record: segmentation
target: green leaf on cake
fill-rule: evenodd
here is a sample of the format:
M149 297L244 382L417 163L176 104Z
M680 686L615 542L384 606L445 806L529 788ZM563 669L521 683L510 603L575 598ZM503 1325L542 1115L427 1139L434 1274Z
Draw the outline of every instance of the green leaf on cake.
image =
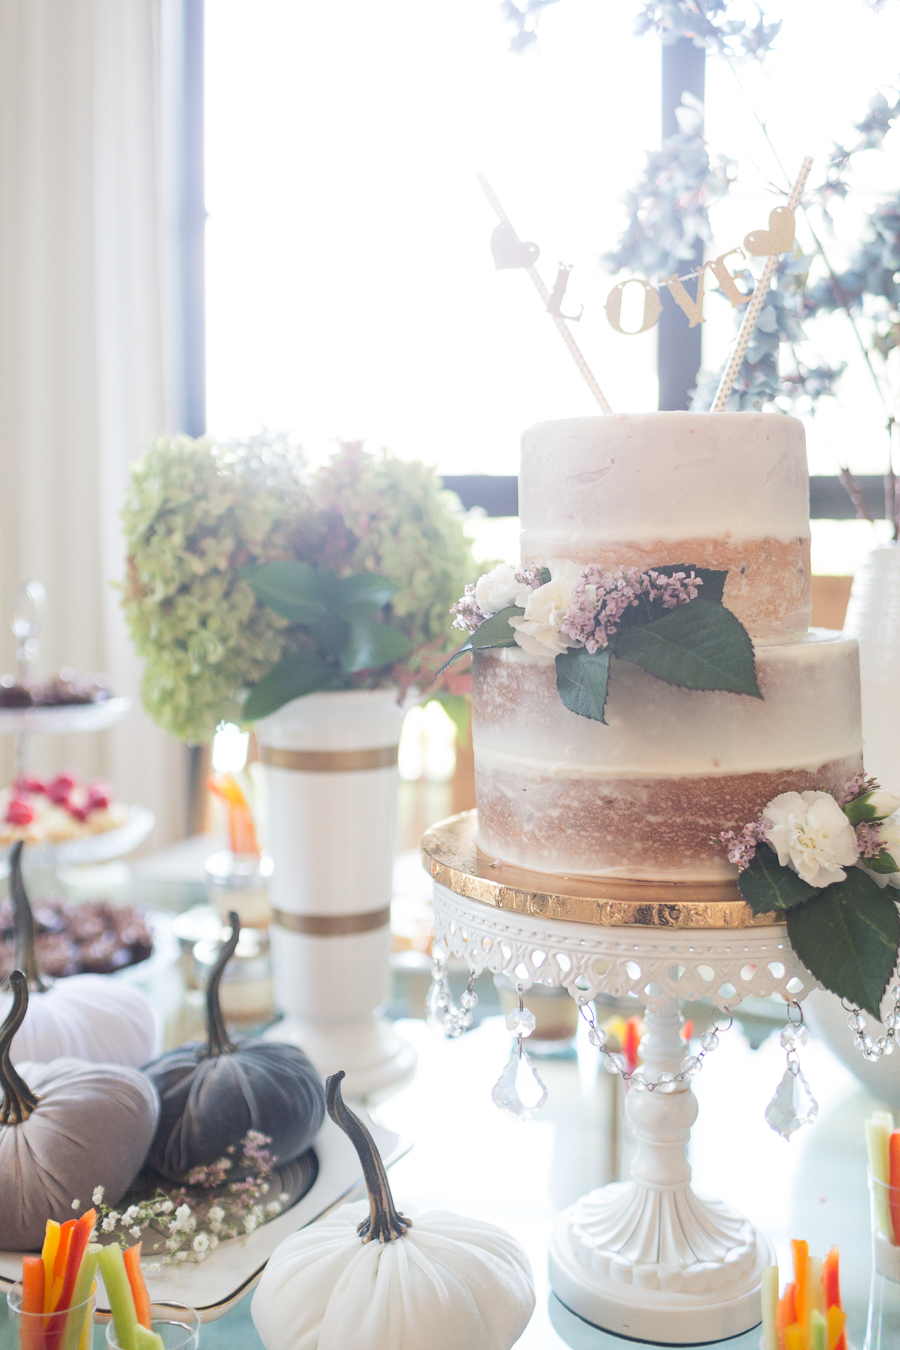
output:
M874 1017L879 1018L879 1007L896 963L900 941L900 916L890 892L883 889L859 868L851 868L845 881L825 888L810 902L787 912L787 933L794 951L813 976L830 991L864 1009Z
M809 901L821 892L806 882L792 869L779 863L776 854L769 845L760 843L752 863L738 875L738 886L741 896L755 914L762 914L780 910L787 910Z
M475 650L513 646L515 642L514 630L509 626L509 620L514 617L520 617L525 613L523 608L513 606L504 609L487 619L464 644L448 658L436 673L435 679L458 658Z
M558 654L555 661L557 690L565 707L578 715L605 723L604 712L607 694L611 650L605 649L592 654L582 647Z
M699 690L732 692L762 698L756 679L753 646L746 631L734 615L721 605L692 602L669 611L648 625L622 628L615 639L614 650L616 656L673 685Z
M894 858L886 849L882 849L875 857L864 859L865 867L871 871L880 874L892 874L900 871L897 863Z
M283 657L249 692L242 707L242 719L248 722L264 717L276 711L289 701L316 692L333 688L338 685L337 672L320 659L314 652L308 650Z
M410 653L412 645L406 637L394 628L373 618L360 618L349 622L349 634L339 656L341 669L346 675L365 670L377 670L394 663Z

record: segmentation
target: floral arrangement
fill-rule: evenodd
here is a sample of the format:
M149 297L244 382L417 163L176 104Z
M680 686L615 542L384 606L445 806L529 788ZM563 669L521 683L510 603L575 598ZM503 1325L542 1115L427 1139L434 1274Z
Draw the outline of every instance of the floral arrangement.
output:
M225 1157L207 1166L193 1169L183 1187L156 1190L152 1197L129 1204L119 1211L103 1205L103 1187L96 1188L91 1199L97 1211L96 1235L144 1240L159 1265L202 1261L225 1239L248 1236L264 1223L281 1213L290 1198L285 1192L273 1197L274 1163L266 1146L271 1139L257 1131L249 1131L239 1145L228 1149ZM71 1208L81 1208L77 1198ZM238 1179L229 1181L232 1171Z
M808 970L828 989L878 1017L880 1005L900 952L900 914L886 887L900 887L900 797L883 790L875 780L858 774L835 795L820 791L782 793L767 804L759 819L718 836L737 868L739 892L755 914L786 911L787 937Z
M129 631L145 666L142 701L161 727L188 742L207 741L222 720L252 720L315 688L403 687L432 675L446 650L445 610L471 573L471 555L456 500L424 464L366 451L360 443L341 444L329 462L310 471L296 446L267 434L242 445L221 445L182 436L158 439L133 470L123 517L129 557L123 604Z
M725 691L761 697L756 678L752 642L738 619L721 604L727 572L685 565L661 567L642 572L635 568L620 568L612 573L593 565L562 564L550 569L531 566L522 571L502 563L467 588L464 595L452 608L454 626L470 633L470 638L444 665L471 651L517 645L530 655L555 658L557 688L564 705L577 714L603 722L612 659L638 667L664 681L687 688Z

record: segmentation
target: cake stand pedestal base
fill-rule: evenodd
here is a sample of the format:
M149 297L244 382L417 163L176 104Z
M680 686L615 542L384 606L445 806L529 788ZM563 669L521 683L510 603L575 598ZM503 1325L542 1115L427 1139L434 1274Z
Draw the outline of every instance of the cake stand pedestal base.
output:
M593 1192L561 1215L550 1237L549 1266L552 1289L562 1304L582 1319L612 1334L662 1345L695 1345L716 1342L745 1333L760 1322L760 1268L775 1261L767 1240L755 1231L757 1258L753 1269L740 1286L724 1290L718 1298L715 1291L690 1294L647 1289L598 1274L584 1263L584 1244L578 1233L581 1208L604 1195L611 1187Z

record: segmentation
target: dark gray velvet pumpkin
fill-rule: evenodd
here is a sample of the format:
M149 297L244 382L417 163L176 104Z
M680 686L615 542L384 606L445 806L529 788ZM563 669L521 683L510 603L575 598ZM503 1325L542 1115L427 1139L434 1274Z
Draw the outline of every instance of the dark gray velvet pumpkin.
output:
M227 1034L219 1003L219 983L239 939L239 916L230 914L231 936L223 945L207 981L207 1043L191 1043L166 1053L143 1069L156 1086L161 1100L159 1123L147 1160L149 1166L170 1179L181 1180L193 1169L217 1161L253 1129L272 1139L267 1147L278 1164L296 1158L310 1146L324 1119L325 1103L324 1088L310 1061L298 1048L282 1042L252 1040L235 1045Z

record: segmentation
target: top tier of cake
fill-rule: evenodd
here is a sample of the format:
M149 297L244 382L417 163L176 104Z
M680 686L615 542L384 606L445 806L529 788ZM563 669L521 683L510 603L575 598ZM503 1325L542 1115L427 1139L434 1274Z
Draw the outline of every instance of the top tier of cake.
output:
M807 632L810 614L808 476L803 423L781 414L700 414L663 412L573 419L538 424L523 434L519 488L522 560L551 566L560 560L609 567L685 564L728 570L724 600L757 642L791 642Z

